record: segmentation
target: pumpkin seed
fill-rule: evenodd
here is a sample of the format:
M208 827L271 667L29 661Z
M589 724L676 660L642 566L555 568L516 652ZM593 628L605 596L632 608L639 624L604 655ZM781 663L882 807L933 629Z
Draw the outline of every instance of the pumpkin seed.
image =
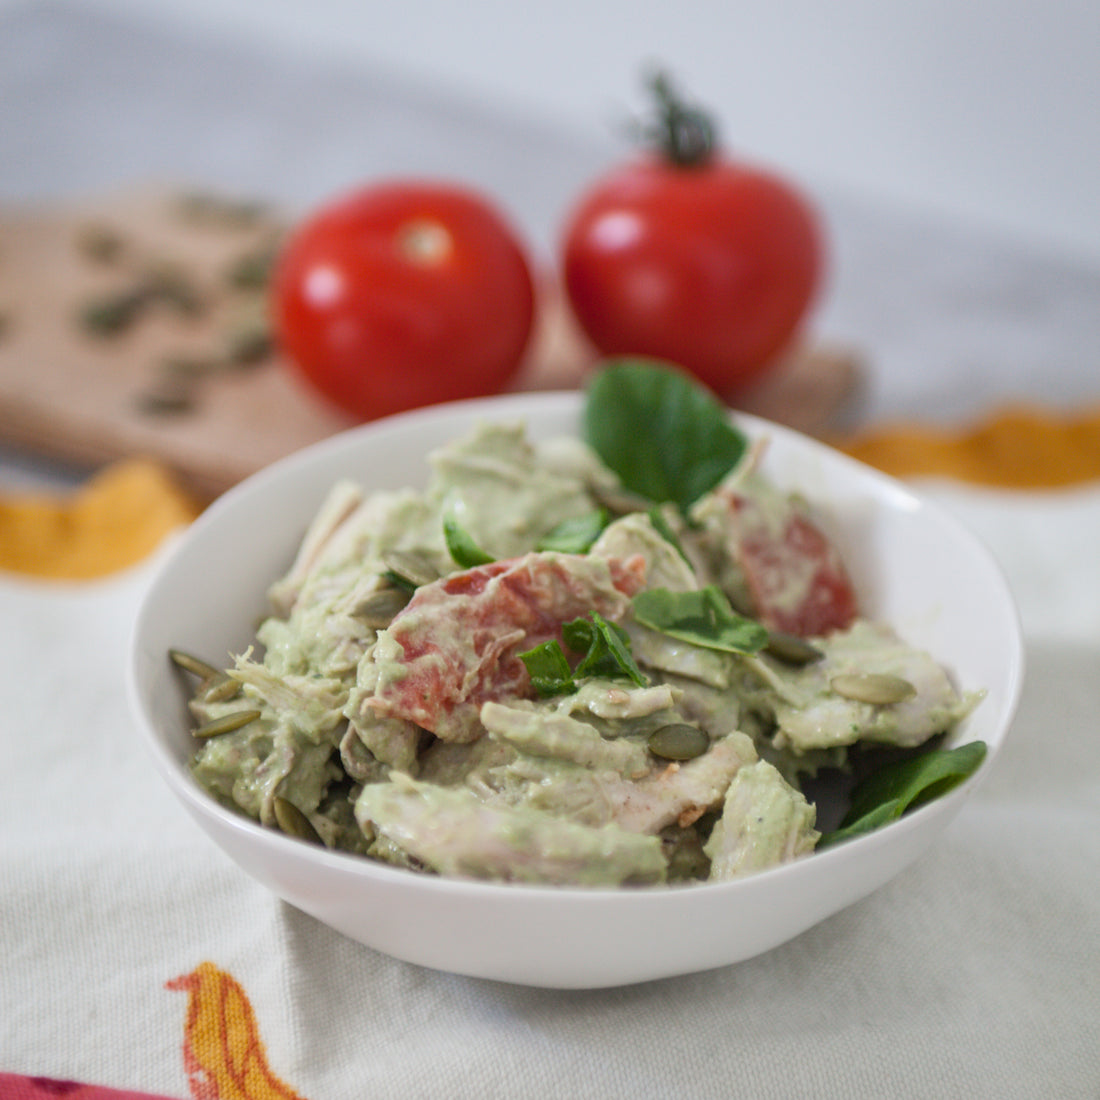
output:
M200 294L187 275L174 264L157 262L146 273L147 292L150 296L169 305L178 313L186 317L198 317L204 310L205 304Z
M172 648L168 650L170 659L179 667L203 680L209 680L221 674L220 670L187 652Z
M389 571L408 581L415 586L429 584L439 579L440 575L436 567L425 555L399 551L392 551L384 556L383 562Z
M197 738L203 739L228 733L240 729L259 718L262 713L258 710L242 710L226 714L192 730L192 735Z
M229 284L237 289L248 290L262 290L269 284L271 273L278 252L278 241L270 241L241 255L227 268L226 277Z
M653 502L645 497L618 486L612 486L596 483L591 483L587 486L589 491L598 504L602 505L615 514L623 515L638 511L645 512L653 506Z
M240 692L242 686L240 682L223 672L219 672L204 682L196 698L204 703L218 703L228 701L236 697Z
M377 590L364 598L351 614L369 627L378 630L386 628L397 614L406 606L409 598L408 592L402 589L389 587Z
M671 723L659 728L652 733L648 740L649 751L654 755L665 759L677 761L693 759L703 754L709 746L709 739L706 733L699 728L683 723Z
M890 705L899 703L915 695L917 690L912 683L905 679L896 675L880 673L853 673L834 676L830 682L833 690L838 694L855 701L876 705Z
M192 412L196 404L194 390L183 379L165 378L152 387L137 396L136 405L141 412L152 415L171 415Z
M253 365L267 358L273 350L273 339L270 326L265 317L249 314L243 314L232 322L225 334L225 348L228 361L235 366Z
M90 300L82 309L79 315L79 323L87 332L99 336L113 336L131 327L149 302L149 289L144 284Z
M124 244L122 237L111 227L98 224L89 224L81 228L77 235L77 247L87 258L100 263L111 263L117 259L123 250Z
M798 667L804 666L820 659L824 656L822 651L798 636L778 631L771 631L763 652L786 664Z
M272 806L275 819L281 831L288 835L298 839L319 844L323 843L322 839L304 812L292 802L280 796L274 796Z
M189 380L213 374L224 369L226 364L224 359L213 355L185 355L173 354L165 357L160 361L160 368L166 376Z
M178 214L186 220L212 228L243 229L256 225L267 212L266 206L258 201L234 198L203 191L196 191L179 196L177 206Z

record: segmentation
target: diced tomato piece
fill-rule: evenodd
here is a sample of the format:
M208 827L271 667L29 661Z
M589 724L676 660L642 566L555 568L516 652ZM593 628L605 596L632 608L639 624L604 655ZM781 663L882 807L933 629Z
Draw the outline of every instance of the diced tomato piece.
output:
M793 503L769 498L765 505L751 497L731 494L730 499L734 520L732 553L744 575L756 616L767 628L803 637L820 636L849 626L859 613L856 593L840 553L816 524Z
M389 641L375 651L380 677L370 704L380 714L407 718L447 741L474 740L481 732L477 719L481 704L487 700L532 695L528 672L518 653L560 636L562 624L595 611L613 622L623 617L630 605L628 600L645 585L645 560L639 555L624 561L554 553L533 553L523 557L479 566L419 588L406 608L393 621L387 631ZM400 646L401 654L391 653L394 641Z

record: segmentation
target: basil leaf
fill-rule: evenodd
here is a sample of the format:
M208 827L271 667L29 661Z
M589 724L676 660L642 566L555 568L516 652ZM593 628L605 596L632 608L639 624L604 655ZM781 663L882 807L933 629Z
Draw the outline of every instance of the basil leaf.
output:
M768 632L761 624L734 611L725 595L713 584L701 589L677 593L666 588L656 588L640 592L633 599L634 617L644 625L675 638L706 648L735 653L756 653L768 642Z
M447 548L453 560L462 568L470 568L491 563L494 559L477 545L469 533L458 521L452 510L446 510L443 516L444 535Z
M540 540L536 546L537 551L555 551L563 553L582 554L588 551L610 521L607 509L601 509L565 520L558 524Z
M533 686L538 694L544 697L572 693L577 690L569 663L559 642L555 639L548 641L518 655L527 668Z
M748 445L745 436L731 423L726 409L709 391L678 370L651 360L623 359L611 361L595 374L587 389L583 423L586 441L619 477L625 488L655 502L673 501L683 510L713 487L738 463Z
M655 530L677 551L679 555L694 573L695 568L683 548L678 538L666 519L659 506L655 505L647 510L647 515Z
M871 810L848 825L842 825L835 830L823 833L814 848L820 850L825 847L877 829L897 819L902 814L904 807L899 799L891 799Z
M590 620L577 619L563 625L563 638L571 650L586 653L573 674L578 678L598 676L611 679L628 678L638 686L646 686L647 680L633 659L626 633L617 624L609 623L598 612L592 612Z
M950 750L934 749L888 766L869 776L855 788L849 809L837 830L824 834L817 844L818 848L871 831L900 817L904 812L940 796L961 783L977 770L987 753L985 742L975 741Z

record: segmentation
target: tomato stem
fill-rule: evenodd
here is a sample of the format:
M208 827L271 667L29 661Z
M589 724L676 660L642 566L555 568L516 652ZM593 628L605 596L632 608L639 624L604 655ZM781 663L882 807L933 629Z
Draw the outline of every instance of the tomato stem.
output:
M649 133L665 157L676 166L689 167L704 163L713 155L716 145L716 131L710 116L700 108L686 104L674 91L666 73L658 71L650 78L651 89L657 101L658 117Z

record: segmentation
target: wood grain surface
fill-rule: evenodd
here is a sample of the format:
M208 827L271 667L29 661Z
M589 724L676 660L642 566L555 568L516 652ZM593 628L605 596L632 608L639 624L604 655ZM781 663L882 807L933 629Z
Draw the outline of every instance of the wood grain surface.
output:
M243 265L275 247L288 222L276 212L235 198L208 195L180 186L148 185L63 206L0 208L0 442L18 451L93 468L124 457L145 456L164 462L199 498L210 499L272 461L347 428L354 422L316 396L276 351L238 362L240 338L264 321L263 287L240 285L234 276ZM850 350L811 345L790 354L758 387L733 402L737 407L816 435L832 433L851 413L860 392L862 366ZM580 386L597 358L576 329L552 281L542 287L538 326L514 389L566 389ZM114 303L136 289L142 300L130 323L110 332L93 329L83 317L100 302Z

